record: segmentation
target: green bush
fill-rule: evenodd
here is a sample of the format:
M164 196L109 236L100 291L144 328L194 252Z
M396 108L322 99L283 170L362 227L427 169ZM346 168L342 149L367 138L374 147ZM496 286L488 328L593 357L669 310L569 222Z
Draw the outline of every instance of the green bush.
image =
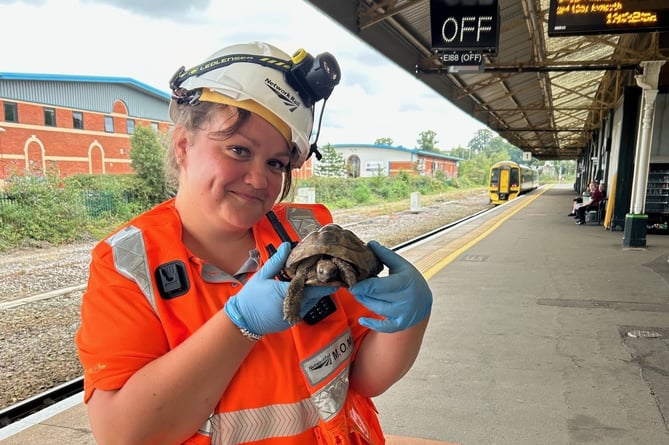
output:
M398 176L385 176L377 175L372 177L346 178L315 177L298 180L296 186L301 187L313 187L316 192L316 200L325 204L334 209L339 208L348 208L362 204L372 204L405 199L409 198L412 192L417 191L424 195L442 193L450 188L446 181L437 179L400 173Z
M99 239L132 217L149 208L150 203L137 198L138 181L134 175L76 175L62 180L56 173L47 175L31 174L13 174L6 182L5 187L0 196L0 251L18 247L34 247L46 245L60 245L73 242Z
M8 178L0 212L0 248L20 246L38 246L46 243L57 244L69 243L78 239L85 228L86 212L83 201L79 193L63 184L56 175L28 175L24 176L14 175Z
M145 193L146 182L135 175L77 175L62 179L55 175L14 175L7 182L4 191L0 192L0 251L22 246L56 245L73 242L99 240L123 223L154 205L155 194ZM401 173L397 176L378 176L363 178L315 177L294 181L293 191L300 187L313 187L316 191L316 200L334 209L408 199L415 190L423 195L442 193L453 187L462 186L462 181L446 181L442 178L432 178Z
M294 186L305 187L313 187L316 191L316 198L318 202L336 202L345 199L351 199L349 186L350 187L351 183L349 178L327 177L314 177L298 181Z
M351 194L356 204L363 204L367 203L371 200L372 196L371 191L367 187L359 183L357 183L353 186Z

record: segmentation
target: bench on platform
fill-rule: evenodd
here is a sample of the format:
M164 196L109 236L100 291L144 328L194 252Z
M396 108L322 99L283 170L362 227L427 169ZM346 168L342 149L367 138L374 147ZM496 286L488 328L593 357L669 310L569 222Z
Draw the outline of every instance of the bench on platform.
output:
M586 224L590 223L597 224L601 224L606 214L607 198L604 198L599 202L597 210L588 210L586 213Z

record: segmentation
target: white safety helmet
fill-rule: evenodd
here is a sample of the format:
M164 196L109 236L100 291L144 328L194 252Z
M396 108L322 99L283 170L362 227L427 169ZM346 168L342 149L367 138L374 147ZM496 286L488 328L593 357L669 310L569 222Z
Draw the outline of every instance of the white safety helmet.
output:
M328 53L321 54L315 58L303 50L298 50L292 57L272 45L260 41L229 46L213 54L203 63L188 70L180 69L169 82L174 94L169 108L171 119L175 119L178 104L196 105L200 101L220 102L240 107L260 115L277 128L288 142L296 147L297 155L292 164L292 168L299 168L312 152L316 152L315 143L310 145L310 140L314 118L314 103L321 99L327 99L340 78L339 66L333 56Z

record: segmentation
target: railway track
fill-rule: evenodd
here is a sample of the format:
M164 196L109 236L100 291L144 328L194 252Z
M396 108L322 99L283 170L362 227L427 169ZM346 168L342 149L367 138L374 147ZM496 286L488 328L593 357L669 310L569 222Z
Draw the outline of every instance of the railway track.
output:
M0 302L0 310L8 309L38 301L61 296L61 295L84 290L87 285L83 283L76 285L67 287L26 297L19 298L14 300Z
M6 407L0 410L0 427L16 422L71 396L83 391L83 377L77 377L38 394ZM84 283L59 289L6 302L0 302L0 309L10 310L41 301L55 298L65 295L83 291ZM417 243L438 235L442 232L491 210L488 205L482 210L478 210L461 218L425 232L396 244L391 248L395 250L406 249ZM357 232L363 232L363 227L367 228L374 223L367 218L366 222L355 221L342 224L344 226L348 226ZM388 218L379 222L388 231ZM362 237L363 239L371 237Z
M0 410L0 427L3 427L25 418L50 406L58 402L66 399L83 391L83 376L70 381L48 390L42 393Z

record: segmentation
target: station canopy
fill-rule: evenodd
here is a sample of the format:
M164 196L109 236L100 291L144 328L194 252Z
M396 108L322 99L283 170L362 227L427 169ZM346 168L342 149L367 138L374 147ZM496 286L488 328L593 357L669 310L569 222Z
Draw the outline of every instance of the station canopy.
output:
M634 76L642 73L641 61L667 60L669 53L669 34L665 28L616 29L609 33L588 23L579 27L570 35L570 27L552 24L549 37L549 19L555 20L555 8L596 7L620 8L630 2L649 5L661 20L669 20L669 0L526 0L363 0L306 0L317 8L458 107L515 146L541 160L577 159L587 150L599 126L620 100L626 86L636 85ZM498 33L497 48L462 48L435 50L431 9L441 2L453 16L442 19L443 33L457 43L465 24L477 38L482 35L476 27L486 23L478 20L463 22L459 7L473 4L494 5L499 15L491 28ZM639 22L639 16L617 14L634 22ZM481 63L465 64L461 60L481 58ZM452 57L460 57L460 63L453 65Z

